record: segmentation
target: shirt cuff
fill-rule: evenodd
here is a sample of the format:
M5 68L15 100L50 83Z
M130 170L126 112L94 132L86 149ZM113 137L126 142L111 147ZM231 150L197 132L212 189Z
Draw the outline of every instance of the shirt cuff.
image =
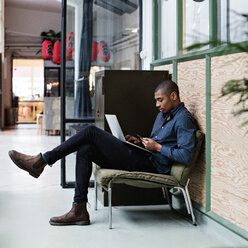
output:
M162 145L161 151L160 151L162 155L167 156L165 157L171 158L171 149L167 147L164 145Z

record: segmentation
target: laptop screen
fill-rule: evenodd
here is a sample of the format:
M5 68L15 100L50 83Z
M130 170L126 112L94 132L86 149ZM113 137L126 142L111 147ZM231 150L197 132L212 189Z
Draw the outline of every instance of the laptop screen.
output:
M125 139L124 135L122 131L116 115L105 114L105 116L107 120L108 124L113 135L114 136L120 140L123 141L125 141Z

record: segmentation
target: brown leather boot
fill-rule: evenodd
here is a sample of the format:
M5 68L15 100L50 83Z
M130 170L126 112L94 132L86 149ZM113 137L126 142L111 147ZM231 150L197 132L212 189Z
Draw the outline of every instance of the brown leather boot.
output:
M35 156L26 155L18 152L14 150L10 150L8 153L11 159L19 168L29 172L30 175L36 178L38 178L43 171L45 166L48 164L42 159L41 154L41 153Z
M76 204L73 203L72 205L72 209L67 213L61 216L56 217L52 217L49 222L52 225L60 226L69 225L89 225L90 223L89 214L86 207L86 203L82 203Z

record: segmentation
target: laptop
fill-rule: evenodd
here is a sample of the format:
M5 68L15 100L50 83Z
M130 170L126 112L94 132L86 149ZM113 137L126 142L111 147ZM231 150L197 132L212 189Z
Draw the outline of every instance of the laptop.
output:
M145 148L139 146L133 143L126 141L123 133L119 123L116 115L106 114L105 115L105 116L111 131L113 135L114 136L123 142L135 147L136 147L144 151L151 153L151 151Z

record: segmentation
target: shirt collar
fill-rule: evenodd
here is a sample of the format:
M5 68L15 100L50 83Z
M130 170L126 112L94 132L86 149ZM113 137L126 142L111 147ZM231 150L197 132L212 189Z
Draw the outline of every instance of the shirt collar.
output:
M172 109L167 113L165 113L164 112L163 117L167 119L168 117L169 115L171 120L176 114L179 110L185 106L184 103L185 102L181 102L178 106Z
M169 113L170 115L175 116L176 114L180 109L184 107L184 102L181 102L178 106L172 109Z

